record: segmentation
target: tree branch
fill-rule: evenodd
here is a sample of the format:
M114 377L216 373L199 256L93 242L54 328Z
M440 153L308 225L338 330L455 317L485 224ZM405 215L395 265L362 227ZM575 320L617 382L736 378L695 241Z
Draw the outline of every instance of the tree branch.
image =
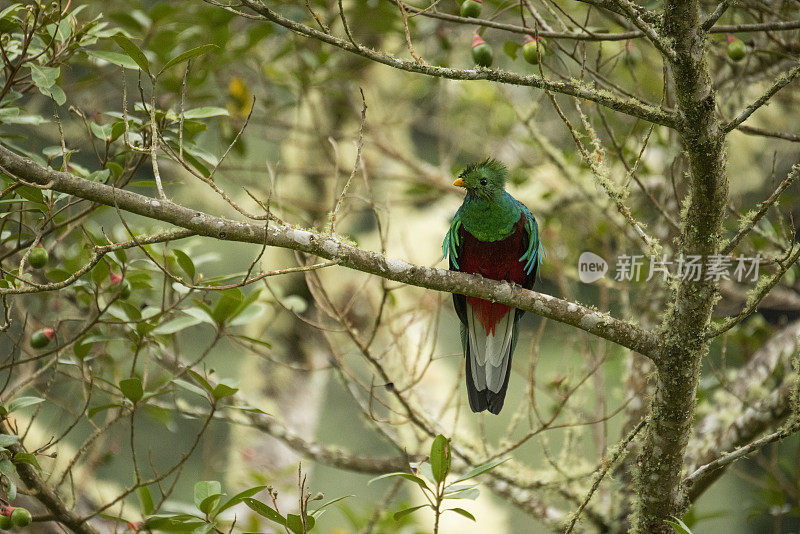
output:
M715 443L714 447L705 451L697 463L706 464L721 456L725 451L742 446L761 433L767 428L786 417L790 411L790 399L793 387L792 380L788 380L768 396L747 409L717 437L714 437ZM693 502L724 473L724 465L714 470L708 470L692 479L691 486L685 488L685 499L687 503Z
M749 233L767 212L778 200L781 195L791 183L793 183L800 175L800 164L796 164L792 168L788 175L779 185L769 198L762 202L758 211L754 214L746 218L746 222L726 246L722 249L721 254L726 255L730 253L747 233Z
M27 463L18 463L17 468L17 473L29 489L33 492L32 496L44 505L53 516L53 520L66 527L76 534L100 534L97 530L67 507L61 498L40 476L35 467ZM21 445L15 444L8 447L14 454L26 452ZM8 433L3 428L2 433Z
M502 303L568 324L646 355L653 354L659 342L655 335L634 324L623 321L579 304L528 290L513 284L486 279L479 276L411 264L348 245L333 237L315 233L285 225L274 224L269 227L217 217L167 201L150 198L139 194L80 178L67 173L39 166L31 160L0 146L0 166L28 181L42 185L48 184L54 190L110 206L116 206L126 211L179 226L200 235L226 240L244 242L290 249L337 261L343 266L399 282L425 288L477 297Z
M726 319L720 323L715 324L710 327L705 335L706 339L711 339L718 336L734 327L755 311L761 302L778 283L786 272L800 259L800 245L795 249L790 249L787 253L787 257L778 262L778 269L776 273L766 276L760 278L755 288L749 292L745 305L741 312L737 315Z
M303 36L310 37L371 60L397 69L437 77L458 80L488 80L506 84L535 87L592 101L619 112L671 128L677 128L679 124L675 115L645 102L635 99L618 97L606 91L596 91L578 80L552 81L536 75L525 75L494 69L463 70L422 64L414 61L405 61L320 31L282 16L254 0L242 0L243 4L264 18Z
M624 32L606 33L595 32L591 33L568 31L564 32L554 31L550 29L539 29L498 22L493 20L478 18L469 18L416 7L404 4L404 8L410 13L417 14L427 17L466 25L487 27L524 35L583 41L614 41L641 38L645 36L642 31L636 30ZM386 0L396 5L397 0Z
M702 466L686 477L683 483L688 487L694 486L695 482L709 476L716 471L723 468L771 443L784 439L789 436L800 430L800 421L794 421L793 423L771 434L730 452L726 452L712 461Z
M683 460L691 432L702 359L709 349L702 334L709 322L716 299L717 283L709 280L691 280L684 278L678 282L659 329L663 342L663 350L656 359L658 374L656 390L651 406L651 417L638 461L640 466L636 479L637 500L633 512L632 532L636 534L666 534L672 530L664 520L674 515L680 516L685 506L681 489ZM675 48L677 58L669 63L674 83L677 111L682 120L680 136L689 164L690 176L686 207L683 211L677 252L685 256L694 255L705 257L718 253L720 246L719 238L728 200L728 181L725 165L725 136L716 113L716 97L706 57L705 33L700 30L699 0L665 0L662 32Z
M787 72L779 76L772 86L754 102L745 108L736 118L732 120L723 127L723 131L726 133L734 129L742 123L754 113L758 109L768 102L777 92L790 83L800 74L800 63Z

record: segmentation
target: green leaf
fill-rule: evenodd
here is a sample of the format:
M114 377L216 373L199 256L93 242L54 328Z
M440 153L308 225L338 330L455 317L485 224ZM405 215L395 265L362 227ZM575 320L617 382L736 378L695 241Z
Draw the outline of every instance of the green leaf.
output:
M197 170L204 176L208 177L209 173L208 168L198 159L188 151L187 151L185 146L184 159L192 165Z
M288 514L286 517L286 522L285 526L291 530L295 534L303 534L313 529L315 522L314 516L305 516L305 530L304 528L302 519L299 515L293 514Z
M210 496L219 495L221 494L221 484L217 481L200 481L195 483L193 492L194 504L199 510L204 501Z
M421 462L417 467L418 472L425 477L425 479L435 484L437 483L433 475L432 469L429 461Z
M199 526L192 530L192 534L206 534L212 531L216 526L216 522L210 522L212 523L207 523L203 525Z
M30 201L41 204L45 204L44 197L40 189L28 186L21 186L16 189L15 192L22 197Z
M448 499L464 499L475 500L480 494L480 490L475 487L464 488L458 489L454 491L445 491L443 498Z
M73 346L73 352L77 358L83 360L88 355L92 348L94 344L90 342L84 343L83 341L86 337L76 342ZM50 273L48 273L48 277L52 277Z
M416 483L423 489L429 489L425 481L421 478L411 474L403 472L393 472L376 477L372 479L368 482L368 486L369 485L374 482L385 478L396 477L400 477L411 481Z
M150 490L148 485L144 485L138 487L136 491L141 505L142 511L147 515L151 514L154 510L154 504Z
M238 308L244 298L243 293L237 288L236 288L223 291L221 296L211 314L214 320L219 324L223 324L227 319L231 317Z
M231 396L238 392L238 388L235 388L222 382L221 382L213 389L212 393L215 399L219 400L226 397Z
M184 313L196 318L202 322L210 324L216 324L209 310L203 305L185 309Z
M336 498L322 505L310 513L310 515L315 516L321 512L325 508L335 503L343 500L350 497L354 497L356 495L346 495L341 497Z
M229 116L227 109L219 107L201 107L185 111L184 116L185 119L191 119L208 118L218 116Z
M209 383L207 379L195 371L191 369L187 371L190 376L207 392L213 394L213 390L214 390L213 386Z
M173 334L200 323L201 321L195 317L189 316L182 316L161 324L150 332L155 335L166 335Z
M261 303L257 302L243 307L240 306L241 311L237 311L234 318L229 321L230 326L241 326L250 324L265 313L267 309L267 307Z
M233 337L235 337L249 341L255 344L261 345L267 348L272 348L272 344L266 341L239 334L237 334Z
M208 514L216 507L220 500L224 495L223 493L218 493L216 494L210 495L203 500L198 507L199 510L205 514Z
M16 474L16 468L13 463L9 459L4 457L0 462L0 473L9 477Z
M124 35L119 33L111 37L120 48L144 71L148 74L150 74L150 67L148 59L140 48Z
M674 529L676 533L681 534L692 534L692 532L686 524L682 520L678 518L673 516L674 521L663 520L668 524Z
M87 55L107 62L119 66L130 69L139 69L137 63L127 56L123 54L115 52L96 50L83 50Z
M0 19L12 19L11 14L12 15L23 7L21 3L14 3L0 12Z
M31 465L38 469L42 469L39 465L35 455L32 453L16 453L12 459L14 464L21 464L23 463Z
M17 494L17 485L14 480L9 478L5 481L7 484L6 490L7 492L7 499L11 501L15 501Z
M34 84L41 90L46 90L54 86L60 74L60 67L50 67L34 64L30 64L31 72L31 77Z
M63 105L66 101L66 95L59 85L54 85L46 90L39 89L41 92L47 96L52 97L55 102L59 105Z
M511 458L506 458L504 459L496 459L478 466L473 469L454 482L456 483L461 482L475 477L480 475L509 460Z
M7 447L18 442L18 437L15 435L4 434L0 434L0 447Z
M105 141L110 141L112 136L113 127L112 123L102 125L98 124L93 121L89 121L89 125L92 132L98 139Z
M462 508L453 508L451 509L447 509L444 511L452 511L457 513L473 521L476 521L476 518L471 513L466 510Z
M286 519L273 509L264 503L254 499L248 498L242 500L246 505L258 514L268 519L281 525L286 525Z
M243 491L233 496L217 508L214 513L215 516L221 513L221 512L238 504L267 488L266 484L260 486L256 486Z
M449 471L451 460L448 439L440 434L435 437L431 446L430 459L431 467L434 478L437 483L442 483L445 479Z
M428 507L431 505L425 504L404 509L394 513L393 516L394 520L397 521L402 518L422 508Z
M13 412L22 408L38 404L44 402L43 398L34 397L30 396L22 396L14 399L7 404L6 408L8 413Z
M169 532L190 532L194 529L202 526L206 523L195 516L188 514L158 514L147 518L145 524L148 529Z
M142 382L140 378L136 377L120 381L119 387L124 396L135 404L143 397L144 393Z
M509 56L513 60L517 59L518 50L522 47L518 42L509 40L504 43L503 48L504 53Z
M98 406L89 409L87 414L89 418L92 418L99 413L112 408L119 407L119 404L106 404Z
M46 123L50 123L50 121L39 115L18 115L7 115L0 117L0 122L7 124L20 124L37 125Z
M181 268L189 277L193 282L196 272L195 266L190 256L183 251L175 248L172 252L176 258L177 263Z
M182 53L168 61L159 72L159 75L169 68L183 62L206 53L213 49L217 48L216 45L210 44L205 44Z
M178 386L186 390L196 394L203 397L207 397L206 392L202 389L193 384L180 379L175 379L171 381Z

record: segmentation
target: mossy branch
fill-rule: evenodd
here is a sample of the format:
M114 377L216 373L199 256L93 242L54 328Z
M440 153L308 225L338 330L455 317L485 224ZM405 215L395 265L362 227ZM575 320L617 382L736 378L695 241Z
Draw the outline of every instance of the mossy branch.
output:
M7 172L28 182L47 186L57 191L185 228L198 235L231 241L238 241L295 250L336 261L342 266L414 286L487 299L531 312L575 327L649 356L655 353L659 343L655 335L630 322L623 321L579 304L522 288L509 282L491 280L475 275L416 265L351 246L336 238L280 224L263 225L226 219L188 208L170 201L156 199L77 177L71 174L43 167L28 159L0 146L0 164Z
M534 75L523 75L497 69L484 68L465 70L422 64L415 61L406 61L318 30L285 17L254 0L243 0L242 4L265 20L273 22L303 36L310 37L378 63L400 70L436 77L457 80L487 80L512 85L535 87L592 101L616 111L654 123L676 129L680 124L674 113L637 99L620 97L608 91L594 89L579 80L553 81Z

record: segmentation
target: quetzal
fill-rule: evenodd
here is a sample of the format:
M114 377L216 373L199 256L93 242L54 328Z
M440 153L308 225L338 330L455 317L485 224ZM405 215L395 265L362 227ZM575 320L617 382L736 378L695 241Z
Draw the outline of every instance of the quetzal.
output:
M466 168L452 184L466 189L465 199L453 218L443 244L444 255L449 257L450 270L476 274L495 280L508 280L531 290L544 254L539 237L537 221L527 207L505 191L507 171L503 164L491 158ZM478 298L453 294L454 306L461 323L461 338L466 360L466 383L470 407L473 412L489 411L497 415L503 407L511 370L511 361L518 338L518 323L524 311Z

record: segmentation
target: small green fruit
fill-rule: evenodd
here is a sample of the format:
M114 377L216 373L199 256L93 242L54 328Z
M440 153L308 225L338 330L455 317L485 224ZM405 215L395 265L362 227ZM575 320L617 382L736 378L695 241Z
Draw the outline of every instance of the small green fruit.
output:
M55 336L55 331L51 328L45 328L36 331L31 335L30 342L31 347L38 349L46 347Z
M479 35L475 35L473 41L471 53L475 64L484 67L488 67L492 64L493 58L493 52L491 46L486 43Z
M22 527L30 525L32 521L32 517L30 513L27 509L23 508L16 508L12 513L10 518L14 525L17 526Z
M0 515L0 529L4 530L8 530L12 528L14 524L12 520L9 516L4 515Z
M48 252L44 248L40 247L35 247L30 253L28 257L28 261L32 268L39 269L47 265L49 258Z
M132 290L130 283L126 280L123 280L121 285L120 294L120 298L124 300L125 300L130 297Z
M739 39L732 36L728 36L728 42L727 53L729 58L734 61L738 62L745 58L747 54L747 49L745 43Z
M481 0L464 0L460 7L460 15L463 17L473 18L477 18L480 14L482 9L482 5Z
M523 56L526 62L535 65L539 63L539 58L544 56L546 52L545 44L541 37L538 40L528 35L522 48Z

